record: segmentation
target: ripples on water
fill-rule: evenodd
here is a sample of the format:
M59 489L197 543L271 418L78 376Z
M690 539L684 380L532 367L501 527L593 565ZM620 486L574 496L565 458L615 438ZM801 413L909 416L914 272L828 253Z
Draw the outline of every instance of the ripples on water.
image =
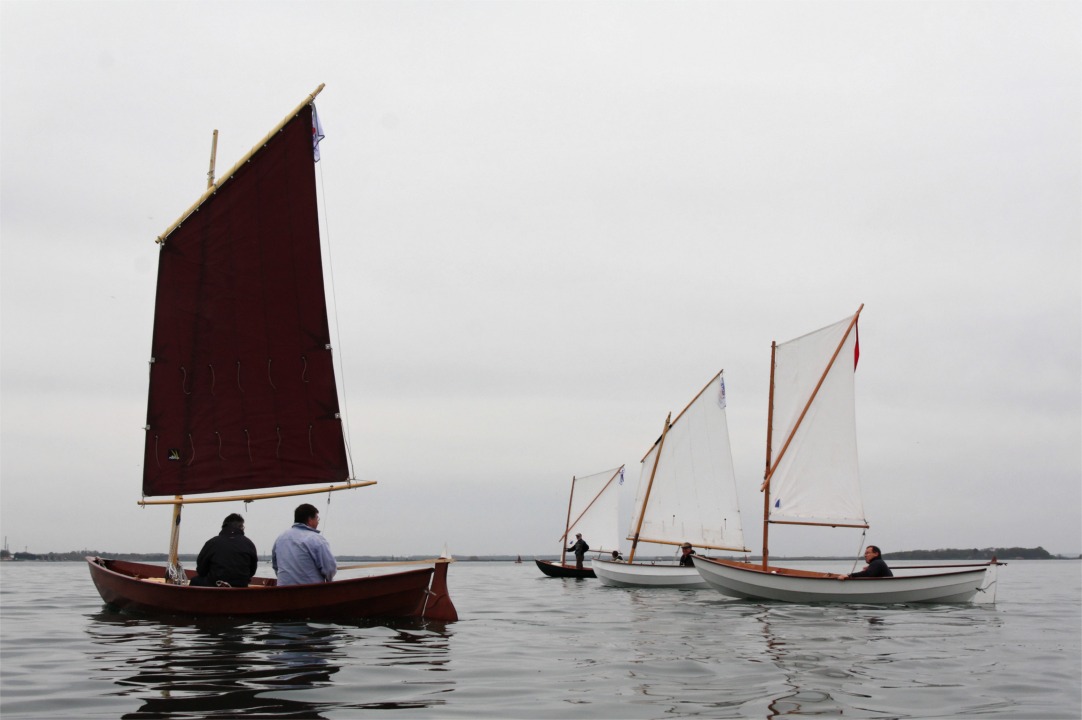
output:
M451 568L451 591L463 620L449 625L409 621L381 624L162 622L119 615L103 609L83 564L4 563L2 577L2 676L0 714L9 718L85 717L164 718L237 717L352 718L388 714L398 717L604 718L842 716L869 718L988 717L1015 718L1078 718L1082 709L1079 686L1082 661L1080 564L1065 562L1015 562L1001 570L998 605L864 606L798 605L728 601L712 590L630 590L602 587L596 582L546 578L530 563L458 563Z

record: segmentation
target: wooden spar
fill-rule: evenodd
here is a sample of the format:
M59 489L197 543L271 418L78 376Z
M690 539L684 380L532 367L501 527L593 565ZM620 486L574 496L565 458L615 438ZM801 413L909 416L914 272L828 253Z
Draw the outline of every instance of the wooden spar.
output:
M576 480L576 476L573 476L571 490L569 497L569 503L565 528L565 532L563 536L563 541L561 545L561 565L566 564L566 555L567 549L566 544L571 525L570 520L571 510L573 501L573 497Z
M712 383L723 373L723 368L702 388L677 416L672 422L671 425L675 425L686 411L688 409L692 406ZM643 457L640 461L646 457L653 448L652 446L651 448Z
M256 145L244 156L217 182L212 184L194 204L178 217L178 219L156 238L156 242L161 243L212 195L227 182L231 179L238 169L266 144L307 105L313 102L316 97L326 85L321 83L304 101L300 103Z
M857 321L864 305L862 303L850 323L804 407L792 430L788 436L773 466L769 468L767 476L764 480L764 487L776 470L796 433L800 427L805 416L832 367L840 351ZM771 390L773 393L773 383Z
M336 570L348 570L413 565L444 563L456 562L453 558L442 558L401 561L377 562L346 565L338 565Z
M213 187L215 175L216 151L218 136L218 129L213 130L212 145L209 165L207 187L209 189Z
M181 496L167 500L142 500L138 501L139 506L158 505L171 505L178 506L186 504L195 504L240 501L250 501L273 498L325 493L374 485L377 481L355 481L350 483L313 488L244 495L203 497L185 499Z
M745 553L749 552L748 548L716 545L704 544L696 543L695 547L706 549L729 551L740 553ZM640 542L667 545L681 546L682 542L667 540L663 540L647 538L640 538Z
M173 576L177 578L183 577L183 573L180 571L178 550L179 546L179 534L181 519L182 503L176 503L173 507L170 538L168 566L173 572ZM182 499L178 495L177 500Z
M614 473L605 484L591 500L590 502L576 518L573 522L569 522L564 537L565 545L571 528L575 526L592 506L596 501L605 491L624 468L622 464ZM570 506L569 508L569 518L570 516Z
M774 405L774 383L776 348L776 342L772 340L771 353L770 378L768 400L768 422L766 448L766 460L764 472L764 483L760 490L764 492L763 530L763 540L762 559L764 571L768 568L769 551L768 546L769 525L770 479L771 475L770 471L772 443L772 420Z
M633 562L639 540L641 528L651 492L657 468L663 448L665 438L670 425L670 421L672 416L670 412L666 419L662 434L657 444L657 452L639 514L634 536L630 538L632 541L632 546L629 554L628 563Z
M788 520L776 520L770 521L776 524L799 525L831 527L861 528L866 529L870 527L868 524L858 524L831 522L790 521Z

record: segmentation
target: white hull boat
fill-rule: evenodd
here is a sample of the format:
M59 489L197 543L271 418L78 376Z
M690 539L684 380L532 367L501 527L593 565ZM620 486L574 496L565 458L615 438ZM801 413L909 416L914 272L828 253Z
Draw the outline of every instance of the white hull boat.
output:
M709 589L710 585L705 581L696 568L671 564L627 563L597 559L591 562L595 575L602 585L613 587L662 587L688 589Z
M782 344L772 343L765 474L760 491L764 493L763 558L760 564L695 557L695 566L705 583L730 597L797 602L894 603L968 603L983 591L983 600L994 602L996 561L965 565L898 568L895 577L850 577L843 581L835 574L778 567L770 564L769 531L772 524L868 529L861 494L856 441L855 372L860 355L857 324L863 304L853 316Z
M834 574L797 570L772 566L765 570L761 565L706 558L695 556L694 561L697 572L709 586L730 597L800 603L820 602L881 604L904 603L971 603L981 592L993 599L995 562L955 569L944 566L943 572L907 576L900 574L904 569L897 567L895 577L877 578L856 578L841 582Z

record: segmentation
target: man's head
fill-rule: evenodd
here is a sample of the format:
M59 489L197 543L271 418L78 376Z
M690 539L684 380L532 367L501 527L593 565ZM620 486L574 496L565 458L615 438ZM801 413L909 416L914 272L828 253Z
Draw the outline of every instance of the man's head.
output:
M222 530L231 529L244 530L244 518L240 515L236 513L230 513L224 520L222 524Z
M305 503L300 505L295 509L294 518L294 523L299 523L308 525L313 528L319 519L319 512L313 505Z
M870 561L876 558L881 556L881 551L876 545L870 545L866 547L864 552L865 560Z

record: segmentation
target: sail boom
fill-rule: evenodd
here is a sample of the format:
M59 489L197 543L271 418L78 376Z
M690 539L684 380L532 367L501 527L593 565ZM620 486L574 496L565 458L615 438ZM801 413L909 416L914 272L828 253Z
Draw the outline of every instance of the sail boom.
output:
M713 550L719 550L746 553L750 552L749 548L732 546L701 543L695 543L694 547ZM652 544L681 546L684 541L676 541L665 539L656 539L640 537L638 542ZM627 537L628 541L634 538Z
M377 484L377 481L367 480L326 486L265 493L224 496L186 498L179 496L171 499L153 500L140 500L137 504L141 506L158 505L179 505L242 501L250 501L273 498L315 494L353 489Z
M774 524L799 525L809 526L832 527L857 528L866 529L870 528L870 524L864 523L838 522L822 522L804 521L782 520L769 519L767 522Z

